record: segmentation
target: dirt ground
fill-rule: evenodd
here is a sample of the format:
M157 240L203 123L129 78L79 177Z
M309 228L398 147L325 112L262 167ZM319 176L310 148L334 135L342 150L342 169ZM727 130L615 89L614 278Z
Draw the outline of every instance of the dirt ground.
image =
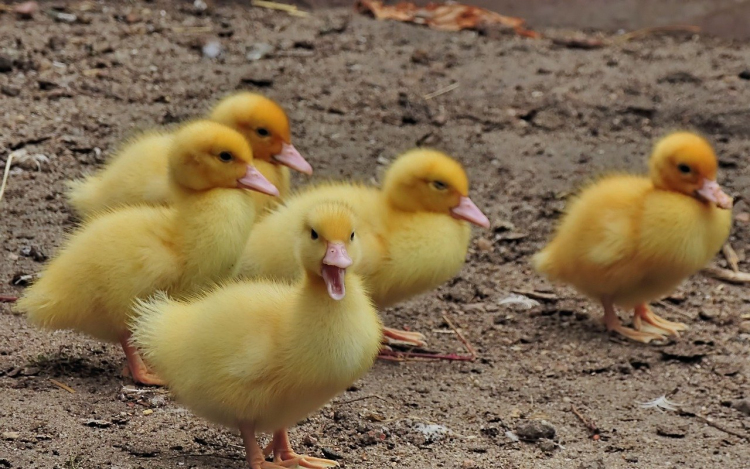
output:
M187 1L44 3L65 6L77 19L71 24L41 13L28 22L0 13L0 161L16 148L47 156L23 160L12 172L0 208L0 294L21 295L27 275L38 272L76 222L63 198L64 182L96 168L117 142L141 129L197 117L221 96L240 87L260 91L281 102L292 118L294 142L316 169L310 182L332 177L372 180L395 155L418 144L438 147L463 161L471 177L471 196L492 220L492 231L477 232L465 268L458 277L440 289L383 312L387 325L426 332L430 351L463 352L462 344L442 317L447 311L480 353L477 362L378 362L370 373L347 392L290 432L299 451L336 457L348 468L675 468L750 468L748 380L750 373L750 293L744 288L696 275L654 310L692 326L680 339L660 345L642 345L607 336L600 323L601 309L568 289L550 285L532 273L527 260L547 239L569 193L591 176L614 170L644 171L644 160L655 137L680 126L704 132L716 145L721 167L720 183L744 201L737 202L731 242L742 259L749 250L750 146L750 45L687 35L649 35L588 50L556 45L549 38L567 38L580 32L542 29L547 39L523 39L510 34L445 33L393 22L378 22L345 9L318 11L307 19L231 3L197 14ZM124 358L120 349L68 332L51 333L30 328L9 304L0 304L0 468L244 468L244 454L239 437L193 416L159 390L137 387L119 375ZM499 303L517 290L547 293L541 305L526 309ZM637 404L666 394L681 406L679 412L642 408ZM216 60L201 56L202 43L218 39L223 51ZM275 51L256 62L245 57L259 43L271 44ZM574 406L601 431L598 439L570 410ZM459 86L429 100L423 96L454 84ZM513 435L553 438L513 442Z

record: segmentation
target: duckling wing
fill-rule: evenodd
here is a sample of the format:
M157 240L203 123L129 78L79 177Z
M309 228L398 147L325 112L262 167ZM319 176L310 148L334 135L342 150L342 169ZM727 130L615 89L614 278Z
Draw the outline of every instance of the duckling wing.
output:
M621 176L605 179L583 191L571 204L558 228L555 238L545 249L535 256L533 261L536 269L553 279L569 283L588 295L599 298L612 294L622 288L639 282L643 276L638 259L639 235L645 197L650 187L649 181L642 178Z

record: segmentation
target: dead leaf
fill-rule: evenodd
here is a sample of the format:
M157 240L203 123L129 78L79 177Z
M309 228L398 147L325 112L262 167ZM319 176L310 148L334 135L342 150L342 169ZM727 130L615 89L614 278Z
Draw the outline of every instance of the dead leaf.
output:
M424 25L434 29L446 31L458 31L466 29L478 30L488 26L496 25L510 27L519 35L532 38L539 38L539 34L524 27L525 20L521 18L505 16L479 7L459 4L440 4L430 3L422 8L410 2L403 2L393 5L384 5L381 0L359 0L356 5L357 10L363 14L370 14L379 20L387 19Z

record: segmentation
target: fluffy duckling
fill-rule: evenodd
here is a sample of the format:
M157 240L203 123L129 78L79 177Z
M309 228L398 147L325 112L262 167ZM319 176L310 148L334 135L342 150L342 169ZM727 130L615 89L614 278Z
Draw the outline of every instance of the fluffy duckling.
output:
M363 259L357 272L364 276L367 288L378 308L383 308L434 288L456 275L464 264L471 233L469 223L484 227L489 227L489 221L468 196L469 182L461 164L446 155L433 150L415 149L400 156L386 172L382 189L347 183L326 184L306 190L292 197L281 207L256 225L248 241L240 266L240 274L249 277L261 276L278 279L295 279L301 274L301 269L294 263L289 248L294 242L293 233L286 228L289 224L304 217L311 206L325 200L339 200L351 204L361 222L359 233L361 243L365 246ZM424 346L424 335L385 328L385 334L388 338Z
M724 193L716 181L717 159L709 143L699 136L685 132L676 132L665 137L657 143L650 159L650 177L612 175L584 189L570 205L558 228L554 240L533 258L534 268L552 280L568 283L584 294L601 302L605 312L604 321L608 330L616 332L636 341L646 342L668 335L676 335L687 326L662 319L651 311L646 303L672 291L681 281L699 270L719 251L730 233L732 199ZM621 325L614 306L635 308L633 329Z
M311 468L335 466L335 462L295 454L290 445L286 428L300 421L347 388L370 368L378 352L382 335L380 320L360 278L348 270L359 262L363 247L355 227L355 215L349 207L336 201L312 205L300 219L290 220L292 262L300 266L302 277L293 285L265 280L230 283L191 301L172 300L163 295L138 305L133 340L179 400L199 415L217 423L240 430L247 453L247 460L253 469L269 469L296 466ZM273 440L265 453L274 452L274 463L267 463L255 437L255 432L273 432Z
M78 214L86 218L106 209L139 204L166 205L174 201L168 180L168 150L174 135L168 132L149 132L138 137L116 153L100 171L83 179L69 183L68 199ZM209 119L232 128L242 134L250 143L258 170L279 190L281 197L287 196L290 186L289 167L307 174L312 174L312 168L291 143L289 120L282 108L275 102L261 95L247 92L240 92L224 98L211 111ZM261 215L274 205L276 199L255 191L256 210Z
M150 372L128 340L130 335L127 324L132 315L132 301L161 289L177 296L205 288L229 276L233 271L255 220L255 205L248 189L272 195L279 193L253 166L252 151L243 136L228 127L209 121L199 121L184 126L176 132L167 150L172 188L176 201L171 207L141 205L104 213L87 222L67 240L56 257L47 266L38 282L28 289L18 303L18 309L26 314L31 322L45 328L78 330L101 340L122 344L133 380L145 384L161 384L159 378Z

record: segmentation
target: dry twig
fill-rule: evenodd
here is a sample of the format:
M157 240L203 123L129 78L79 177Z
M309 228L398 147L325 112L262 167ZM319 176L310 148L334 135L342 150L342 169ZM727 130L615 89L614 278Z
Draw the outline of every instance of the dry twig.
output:
M750 283L750 273L740 272L735 272L731 270L714 267L707 267L702 270L703 273L713 278L735 284L745 284Z
M423 96L423 99L430 100L436 97L454 90L458 88L461 85L458 83L454 83L430 93Z
M554 293L543 292L532 290L527 290L515 289L511 291L517 294L526 296L533 299L545 301L555 301L561 299L558 295Z
M571 404L571 412L588 428L592 435L591 434L592 439L597 440L601 439L601 431L598 427L593 421L588 419L582 415L575 406Z
M12 162L14 155L13 153L8 154L8 155L3 175L2 182L0 186L0 201L1 201L5 190Z
M461 341L467 350L471 355L471 361L476 359L478 355L474 347L470 344L461 331L448 316L447 313L443 313L443 318L450 327L454 330Z
M298 9L297 6L265 0L252 0L250 5L257 7L281 11L288 13L290 15L300 17L308 17L310 13Z
M730 243L727 242L722 248L722 252L724 256L729 264L731 268L735 273L739 273L739 257L732 247Z
M720 424L714 421L709 418L692 412L686 411L681 411L680 414L682 416L689 417L693 417L710 426L728 434L735 436L742 439L750 440L750 434L744 433L731 429L727 428Z
M54 385L72 394L77 393L74 389L67 385L61 382L54 379L49 379L50 382Z

